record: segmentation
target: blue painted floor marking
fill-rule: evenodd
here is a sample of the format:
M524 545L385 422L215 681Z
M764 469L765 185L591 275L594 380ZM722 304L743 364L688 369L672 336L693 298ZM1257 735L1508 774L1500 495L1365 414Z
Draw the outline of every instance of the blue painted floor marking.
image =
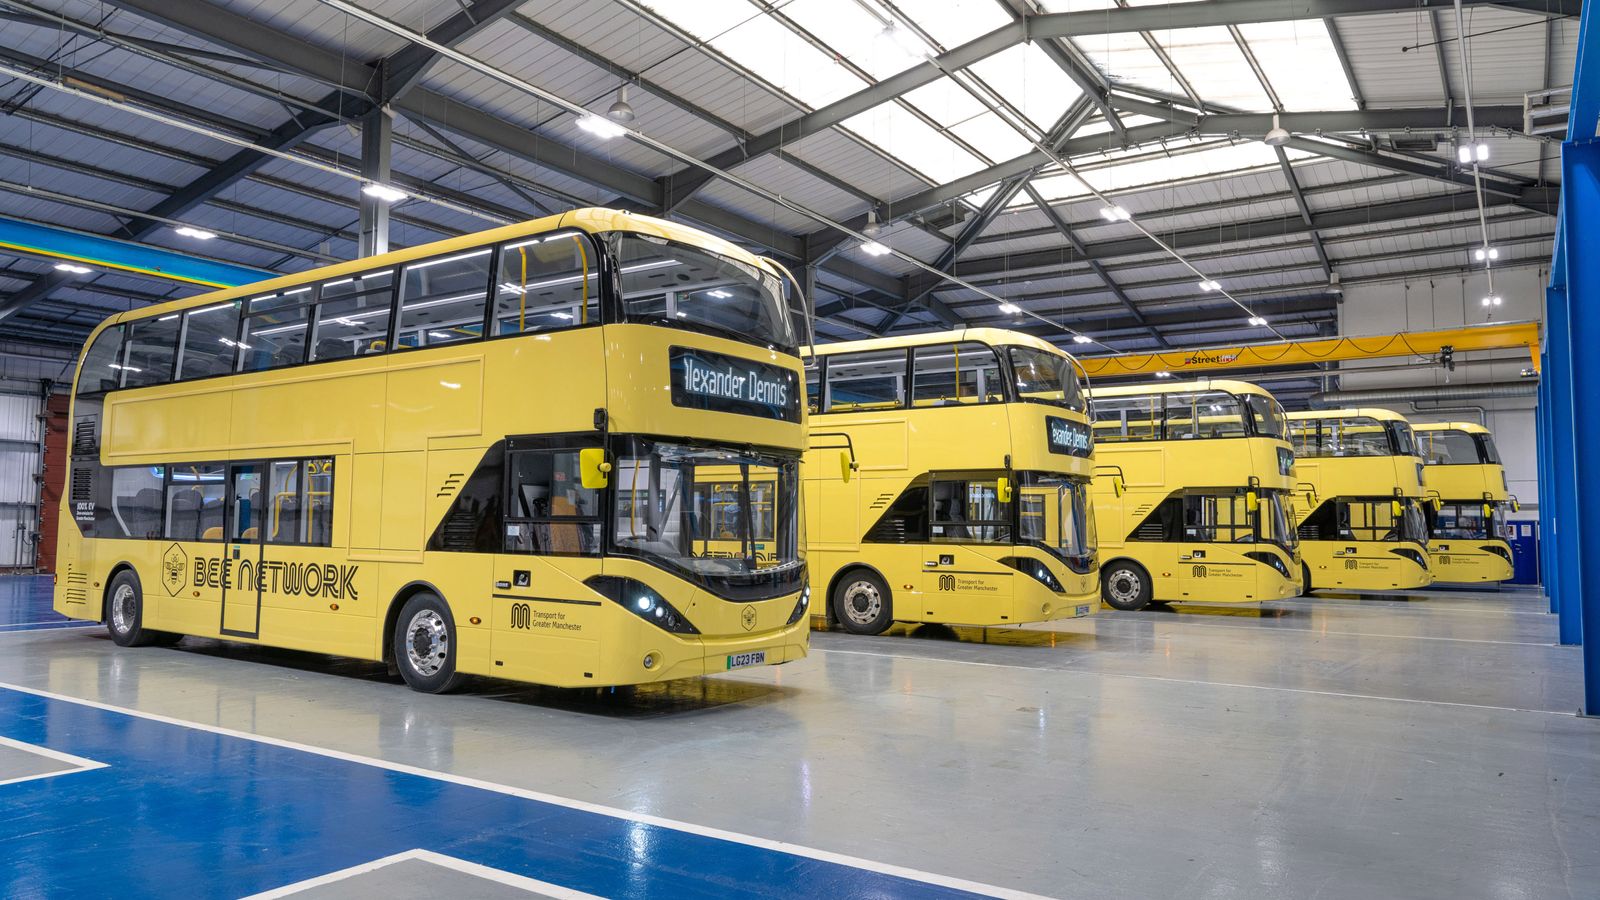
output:
M50 575L0 577L0 633L19 631L44 630L68 627L81 627L86 623L63 616L53 610L53 581Z
M586 892L612 897L752 896L854 898L972 896L997 889L930 875L922 881L887 867L766 841L730 839L621 812L533 799L529 794L324 751L304 749L9 687L0 687L0 732L7 737L108 764L104 769L0 787L0 896L113 896L125 898L170 896L180 886L184 897L235 897L264 891L418 848Z

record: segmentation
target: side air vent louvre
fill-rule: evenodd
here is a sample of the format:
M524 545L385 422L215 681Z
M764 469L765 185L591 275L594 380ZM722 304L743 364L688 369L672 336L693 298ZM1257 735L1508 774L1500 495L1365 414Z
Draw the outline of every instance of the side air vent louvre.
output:
M1149 541L1161 541L1164 537L1164 525L1158 520L1146 520L1134 531L1133 536L1134 540Z
M73 504L84 503L89 503L93 501L93 473L91 469L84 467L76 467L72 472L70 496Z
M99 451L97 429L98 422L95 416L80 417L75 423L73 432L72 451L73 456L92 455L97 455Z

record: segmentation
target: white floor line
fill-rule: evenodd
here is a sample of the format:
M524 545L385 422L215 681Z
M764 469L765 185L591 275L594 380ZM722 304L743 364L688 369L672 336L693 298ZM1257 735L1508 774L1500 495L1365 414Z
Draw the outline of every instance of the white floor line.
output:
M1290 608L1355 609L1365 608L1370 610L1403 611L1418 613L1483 615L1498 616L1532 616L1551 617L1547 611L1489 610L1458 606L1431 606L1421 605L1417 602L1394 600L1361 600L1331 597L1318 599L1265 601L1277 605L1294 605ZM1397 604L1390 606L1375 606L1379 603Z
M97 625L98 623L81 621L69 619L61 619L57 620L16 623L0 623L0 629L15 628L34 626L60 625L64 626L69 625L84 626Z
M9 779L0 780L0 786L65 775L107 767L106 763L88 759L69 754L46 747L0 736L0 745L6 746L22 751L72 765L74 768L41 773Z
M424 777L572 809L784 853L969 892L1014 900L1046 900L1040 895L871 860L786 842L632 811L395 762L167 716L0 681L0 688L101 710L303 752L420 777Z
M534 893L564 900L602 900L598 896L578 891L442 854L418 848L406 851L246 897L242 900L276 900L374 871L406 860L419 860Z
M1296 632L1323 635L1352 636L1414 640L1543 647L1561 646L1553 642L1533 642L1480 639L1470 639L1449 637L1322 630L1313 628L1302 628L1286 626L1266 626L1258 628L1228 625L1215 622L1185 621L1180 619L1158 619L1155 624L1248 631L1259 633L1283 632ZM1129 622L1150 620L1123 619Z
M1068 668L1031 666L973 661L938 657L820 648L813 646L810 652L879 657L911 661L946 663L983 667L1069 674L1082 676L1123 678L1171 683L1282 692L1425 705L1508 712L1530 713L1568 717L1576 717L1574 713L1536 709L1409 698L1264 685L1176 678L1165 676L1107 672Z

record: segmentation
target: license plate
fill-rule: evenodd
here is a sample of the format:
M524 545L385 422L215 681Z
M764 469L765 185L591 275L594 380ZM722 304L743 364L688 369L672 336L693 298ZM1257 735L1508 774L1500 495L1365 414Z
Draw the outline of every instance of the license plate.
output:
M1086 605L1081 605L1076 608L1076 615L1079 617L1087 616L1090 612L1090 606Z
M730 655L726 656L726 668L730 670L744 667L764 665L766 661L766 651L754 651L750 652Z

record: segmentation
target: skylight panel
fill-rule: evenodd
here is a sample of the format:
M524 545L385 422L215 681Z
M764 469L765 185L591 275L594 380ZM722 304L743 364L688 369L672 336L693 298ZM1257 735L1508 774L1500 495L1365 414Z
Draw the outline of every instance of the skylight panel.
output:
M1114 87L1120 84L1154 90L1170 94L1183 94L1183 88L1139 33L1113 33L1074 38L1073 42L1108 79Z
M1271 103L1249 63L1227 27L1204 27L1153 32L1151 36L1164 50L1182 75L1204 101L1253 111L1270 111Z
M995 0L894 0L894 7L924 30L945 49L951 49L1011 23L1012 19Z
M1325 23L1321 20L1308 20L1240 25L1240 31L1285 108L1291 110L1351 110L1356 108L1352 90Z
M1225 173L1278 166L1277 156L1272 148L1258 142L1224 143L1196 141L1187 145L1195 149L1184 149L1176 144L1171 154L1162 154L1149 148L1114 151L1084 162L1093 164L1094 168L1079 168L1082 177L1100 191L1107 193L1202 178L1209 179ZM1034 185L1049 201L1087 196L1089 192L1079 180L1065 172L1034 180ZM1285 147L1285 152L1291 161L1310 157L1308 153Z
M813 108L821 107L864 88L867 83L782 24L743 0L644 0L651 9L708 43L710 47L792 97Z
M853 0L791 0L781 6L781 13L838 53L880 81L923 61L919 53L933 51L908 28L896 39L884 33L884 23Z
M969 68L970 72L978 77L1032 121L1042 131L1048 130L1081 93L1080 89L1048 55L1035 44L1022 44L980 61Z
M950 131L992 161L1000 162L1021 156L1035 150L1034 145L993 112L982 114L950 127Z
M945 183L983 168L984 163L891 100L843 121L843 126L937 183Z
M983 114L989 109L968 91L948 77L942 77L935 81L906 93L904 98L922 112L947 127Z

